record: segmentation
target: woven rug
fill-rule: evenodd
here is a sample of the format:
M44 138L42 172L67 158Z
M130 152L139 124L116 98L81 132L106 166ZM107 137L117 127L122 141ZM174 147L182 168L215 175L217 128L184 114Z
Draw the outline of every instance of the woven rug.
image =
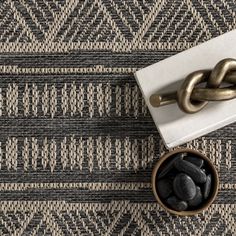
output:
M191 217L178 217L170 215L161 209L154 199L151 189L151 173L153 165L166 151L135 81L133 74L136 70L161 60L236 28L236 4L234 0L165 0L159 1L147 0L0 0L0 181L0 235L146 235L236 235L236 166L235 149L236 123L186 144L190 148L201 150L207 154L218 168L221 183L218 197L212 206L202 214Z

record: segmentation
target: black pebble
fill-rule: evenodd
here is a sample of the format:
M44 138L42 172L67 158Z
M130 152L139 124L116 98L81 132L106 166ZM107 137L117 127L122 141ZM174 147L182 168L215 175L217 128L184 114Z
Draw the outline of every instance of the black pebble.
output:
M162 178L167 175L174 166L174 164L177 160L182 159L185 154L183 153L179 153L171 160L169 160L171 161L167 163L166 166L162 169L158 175L158 179Z
M179 200L179 199L174 196L172 196L167 199L167 204L173 209L179 211L183 211L187 209L188 205L186 201Z
M168 197L169 197L173 190L172 187L172 181L169 179L160 179L162 180L157 180L157 189L159 194L161 198L166 199Z
M199 157L193 156L187 155L189 156L184 157L184 161L185 160L192 163L193 164L200 168L203 166L204 160Z
M187 174L193 179L195 183L205 183L206 181L206 175L200 168L193 164L185 160L180 159L174 163L175 166L178 170Z
M200 187L198 185L196 189L196 194L194 198L188 201L188 205L192 207L194 207L198 206L202 203L203 199L203 198Z
M207 175L206 181L203 187L203 195L204 199L207 199L209 195L211 188L211 184L212 180L211 175L212 174Z
M176 196L182 200L187 201L194 198L196 194L196 186L191 177L183 173L179 173L175 178L173 184L173 188Z

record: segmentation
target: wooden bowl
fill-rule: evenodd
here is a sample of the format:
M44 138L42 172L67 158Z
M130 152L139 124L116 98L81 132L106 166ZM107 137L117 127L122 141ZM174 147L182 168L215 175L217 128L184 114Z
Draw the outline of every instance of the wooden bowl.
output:
M205 210L212 204L216 197L218 192L219 183L219 179L217 171L215 167L209 159L203 154L197 151L191 149L185 148L181 148L183 149L177 149L166 154L161 157L157 162L153 170L152 175L152 187L154 195L158 203L168 212L172 214L183 216L188 216L195 215ZM212 184L212 188L210 196L199 208L194 210L178 211L172 209L167 206L160 198L158 194L158 192L156 188L156 181L158 181L156 177L159 169L164 162L168 159L174 157L172 156L178 153L191 153L202 158L202 159L206 161L207 164L212 175L212 180L213 178Z

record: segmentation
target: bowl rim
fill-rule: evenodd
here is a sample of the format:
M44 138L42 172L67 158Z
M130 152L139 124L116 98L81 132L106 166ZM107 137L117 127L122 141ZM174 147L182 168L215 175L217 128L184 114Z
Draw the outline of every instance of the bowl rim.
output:
M214 201L217 195L219 187L219 177L216 168L210 159L203 153L199 151L193 149L187 148L179 148L162 155L155 165L152 172L152 187L153 193L157 201L161 206L163 208L168 212L175 215L184 216L190 216L198 214L207 209ZM168 160L167 159L175 154L180 153L184 153L182 152L192 153L201 157L207 162L211 169L214 180L213 192L212 192L211 196L205 204L198 209L194 210L186 211L176 211L170 208L162 202L158 195L156 187L156 176L157 172L164 161Z

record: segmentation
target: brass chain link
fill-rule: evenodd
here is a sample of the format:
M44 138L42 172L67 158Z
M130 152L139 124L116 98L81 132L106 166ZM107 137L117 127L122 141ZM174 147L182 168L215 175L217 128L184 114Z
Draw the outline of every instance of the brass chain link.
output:
M227 58L220 61L216 65L212 70L202 70L196 71L190 74L186 77L178 91L165 94L154 94L150 96L150 102L153 107L158 107L166 105L177 102L181 110L187 113L195 113L203 109L207 105L209 101L223 101L232 99L236 98L236 59ZM201 86L206 85L203 87Z

